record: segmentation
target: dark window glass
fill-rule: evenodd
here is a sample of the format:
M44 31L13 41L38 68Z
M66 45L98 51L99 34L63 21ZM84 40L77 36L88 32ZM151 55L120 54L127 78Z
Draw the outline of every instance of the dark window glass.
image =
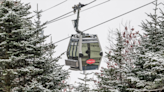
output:
M96 62L92 65L99 65L101 57L100 54L101 48L100 50L99 43L90 43L90 57L91 59L95 59Z
M82 66L86 66L84 65L88 66L99 65L101 57L100 54L100 50L101 50L99 46L99 43L83 43L82 46L82 52L84 56L82 58ZM94 59L96 62L92 64L88 64L85 62L89 59Z
M78 57L78 41L70 41L70 43L68 47L67 53L67 57L70 59L76 59L77 61Z

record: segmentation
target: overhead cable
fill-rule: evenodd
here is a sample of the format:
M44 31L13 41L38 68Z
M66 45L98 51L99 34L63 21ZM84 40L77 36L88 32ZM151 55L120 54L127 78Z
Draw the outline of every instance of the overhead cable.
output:
M148 5L154 3L152 2L156 2L154 1L151 2L146 4L134 9L120 15L108 20L94 26L87 29L81 32L84 32L93 28L101 25L108 22L120 17L127 14L139 9L144 7Z
M108 20L96 25L91 27L87 29L82 31L83 32L84 32L96 27L108 22L115 19L127 14L139 9L144 7L148 5L154 3L152 2L156 2L154 1L151 2L146 4L134 9L120 15ZM54 44L58 43L71 37L70 35L69 37L67 37L58 41L53 43Z
M67 13L61 16L51 20L51 21L48 22L48 24L58 21L64 19L73 15L76 15L74 14L73 14L66 16L65 15L69 13ZM110 1L111 0L107 0L107 1L101 3L93 6L81 11L82 12L90 9L101 5ZM65 17L63 17L64 15ZM61 17L63 18L60 18Z
M95 0L91 2L87 4L84 5L86 6L96 1L97 0ZM51 23L48 22L45 23L46 25ZM35 30L39 30L43 28L38 28ZM69 12L65 14L71 13ZM72 10L71 12L73 12ZM61 3L60 2L60 4L61 4ZM35 15L34 14L34 16L35 16ZM63 15L62 14L62 16L63 16ZM61 16L60 15L60 17L61 17Z
M49 21L48 22L47 24L53 23L53 21L58 19L64 16L73 12L74 11L70 11L70 12L64 14L56 18Z
M47 24L53 23L54 21L64 16L73 12L75 11L71 11L58 17L49 21L48 22ZM96 1L97 0L95 0L91 2L87 4L84 5L86 6ZM73 13L72 15L74 15Z
M74 11L71 11L67 13L56 18L54 19L57 19L63 16L72 12ZM95 0L91 2L87 4L84 5L86 6L96 1L97 0ZM45 23L47 24L45 25L50 24L49 22L51 21L49 21ZM43 28L38 28L35 30L39 30ZM61 4L60 2L58 5ZM62 1L62 3L63 3L63 2ZM35 15L34 14L34 16L35 16Z
M68 0L66 0L62 2L49 8L43 11L42 12L42 13L51 9L57 6L58 6L63 3L67 1Z
M41 13L45 12L57 6L58 6L67 1L67 0L64 1L51 7L47 9L42 11ZM35 16L38 14L34 15Z

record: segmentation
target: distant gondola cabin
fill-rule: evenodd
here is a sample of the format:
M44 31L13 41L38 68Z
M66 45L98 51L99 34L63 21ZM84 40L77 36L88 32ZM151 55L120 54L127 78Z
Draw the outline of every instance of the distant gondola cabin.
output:
M99 69L99 66L101 61L102 55L102 51L97 35L92 35L86 34L84 35L85 34L81 35L81 37L79 35L72 35L69 43L67 51L67 55L68 59L66 60L65 61L66 65L70 66L71 68L69 69L80 70L92 70ZM90 62L86 60L92 60L91 62L94 60L94 63L90 64L92 63L86 63L88 62ZM80 37L81 38L81 42L80 39Z

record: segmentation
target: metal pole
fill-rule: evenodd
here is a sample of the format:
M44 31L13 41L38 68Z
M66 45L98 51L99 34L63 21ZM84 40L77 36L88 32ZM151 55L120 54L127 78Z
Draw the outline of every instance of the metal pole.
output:
M76 4L73 8L75 13L77 9L78 10L77 14L77 18L74 22L76 26L75 25L76 29L76 32L80 34L79 37L79 53L82 53L82 33L83 32L79 31L78 27L79 23L78 25L79 21L79 17L81 6L80 2L76 7ZM79 58L78 62L79 60L79 66L81 67L79 67L81 71L83 70L82 67L82 61L80 56Z
M76 32L80 33L78 28L79 22L79 18L80 8L78 4L78 10L77 17L77 21Z
M82 53L82 35L80 33L80 35L79 39L80 37L79 42L79 53ZM82 61L80 56L79 58L79 63L80 69L82 72Z

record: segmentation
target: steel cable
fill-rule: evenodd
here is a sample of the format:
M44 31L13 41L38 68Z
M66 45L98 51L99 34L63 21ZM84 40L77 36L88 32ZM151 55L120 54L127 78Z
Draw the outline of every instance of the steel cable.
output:
M48 24L51 23L56 22L60 20L64 19L71 16L76 15L74 14L73 14L66 16L62 18L59 17L61 17L65 15L65 14L61 16L51 20L51 21L48 22ZM81 12L85 11L90 9L101 5L108 2L109 1L111 0L107 0L107 1L101 3L91 7L83 10ZM59 18L60 18L60 19L59 20Z
M108 20L96 25L89 28L81 32L84 32L96 27L108 22L115 19L127 14L139 9L144 7L156 1L152 1L152 2L146 4L134 9L120 15ZM69 37L67 37L58 41L57 41L52 44L55 44L67 39L71 37L70 35Z

